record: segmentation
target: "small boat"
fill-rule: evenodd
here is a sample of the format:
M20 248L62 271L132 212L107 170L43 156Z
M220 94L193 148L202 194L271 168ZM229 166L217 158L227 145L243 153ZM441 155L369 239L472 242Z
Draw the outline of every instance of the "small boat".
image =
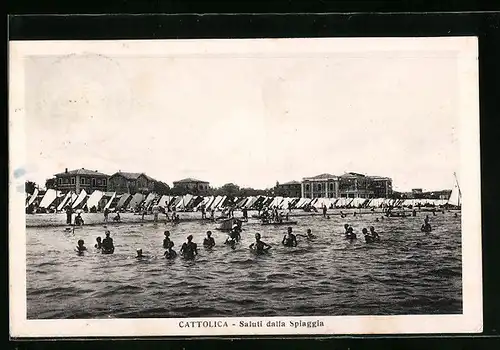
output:
M295 225L299 222L295 221L283 221L279 222L262 222L261 225Z
M241 220L234 218L229 218L220 220L217 221L219 225L216 229L222 231L231 231L232 227L236 224L239 229L241 230L242 222Z

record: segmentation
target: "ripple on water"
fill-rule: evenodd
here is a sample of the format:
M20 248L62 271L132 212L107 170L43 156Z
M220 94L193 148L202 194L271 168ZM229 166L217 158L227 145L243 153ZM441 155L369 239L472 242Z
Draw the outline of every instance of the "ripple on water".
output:
M299 240L299 247L289 249L280 245L285 230L246 223L241 244L234 250L220 244L211 250L200 249L198 258L191 261L178 258L174 260L163 260L161 247L164 229L169 229L177 251L188 234L193 234L196 242L201 243L206 231L211 228L216 242L224 242L226 235L213 229L213 224L185 223L175 226L145 224L123 225L111 228L117 249L114 255L103 255L91 250L84 256L78 256L73 252L77 239L83 238L88 246L104 233L102 227L84 227L73 234L61 233L60 228L27 228L27 297L29 318L111 318L245 316L408 314L415 313L462 313L460 224L452 213L430 218L436 221L436 234L424 235L419 231L422 218L388 219L375 223L370 214L348 219L358 232L364 227L375 225L382 239L378 244L366 244L362 238L352 242L344 240L342 233L345 219L333 215L331 220L301 217L294 231L298 233L310 228L317 237L314 241ZM254 255L247 248L257 231L262 234L262 239L273 247L268 254ZM134 254L138 247L152 258L137 262Z

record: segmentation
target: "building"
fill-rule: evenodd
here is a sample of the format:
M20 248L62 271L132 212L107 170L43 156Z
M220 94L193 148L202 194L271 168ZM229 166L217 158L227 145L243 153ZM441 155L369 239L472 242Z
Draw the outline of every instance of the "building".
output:
M301 183L298 181L291 181L281 184L277 183L276 188L276 195L282 196L285 197L301 197L302 190L301 189Z
M68 171L67 167L63 173L55 174L55 186L53 188L63 193L72 192L79 194L83 188L89 194L95 190L106 191L108 183L109 175L99 172L96 170L90 170L83 168L69 171Z
M196 179L192 178L187 178L182 180L174 181L173 184L173 188L176 189L182 189L188 192L188 193L200 195L207 194L210 188L209 187L209 182Z
M304 178L302 182L302 197L309 198L316 198L320 197L325 198L387 198L392 195L392 181L389 177L372 176L368 176L358 173L350 172L339 176L326 173L312 177Z
M304 178L301 185L301 189L302 197L309 198L316 198L320 197L327 198L338 198L339 188L339 177L331 174L325 173L312 177Z
M136 193L146 193L154 191L155 187L156 180L150 177L143 173L139 173L125 172L119 171L110 177L109 176L107 191L113 192L117 192L118 194L125 193L135 194Z

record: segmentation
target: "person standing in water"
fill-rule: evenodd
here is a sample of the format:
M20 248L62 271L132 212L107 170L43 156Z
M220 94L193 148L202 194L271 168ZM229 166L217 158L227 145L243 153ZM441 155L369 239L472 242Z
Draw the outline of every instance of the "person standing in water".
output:
M379 241L380 239L380 237L376 231L375 232L374 226L370 226L370 233L371 237L373 237L375 241Z
M167 259L174 259L177 255L177 254L172 248L172 246L171 246L165 251L164 256Z
M284 246L291 247L295 247L297 246L297 242L296 237L292 232L292 227L288 227L288 231L286 235L283 238L282 243Z
M323 213L323 217L326 218L327 214L327 206L324 204L322 209Z
M309 239L313 239L317 237L313 234L312 235L311 229L307 229L307 233L306 235L298 234L295 236L299 236Z
M106 236L102 242L102 252L105 253L113 253L114 251L114 245L113 240L110 236L110 232L108 229L105 234Z
M184 243L181 248L180 253L184 258L188 259L192 259L197 255L198 255L197 247L196 243L192 242L193 237L194 236L190 235L187 238L187 242Z
M211 237L212 233L211 231L207 231L207 235L203 242L203 246L206 248L211 248L215 246L215 241L213 237Z
M256 252L261 253L266 251L270 249L271 247L270 245L262 241L261 240L261 235L258 233L256 233L255 235L255 239L256 241L254 243L250 244L249 248L256 251Z
M102 247L102 243L101 238L100 236L96 238L96 243L94 247L97 249L101 249Z
M145 255L143 255L143 253L142 249L137 249L136 253L137 251L136 259L140 259L147 258L149 257Z
M174 244L170 239L170 233L168 230L164 232L164 235L165 237L163 241L163 247L164 249L168 249L169 247L173 247L174 245Z
M76 250L79 254L83 254L83 253L88 250L87 249L84 245L84 240L80 239L79 241L78 239L78 246L77 244Z

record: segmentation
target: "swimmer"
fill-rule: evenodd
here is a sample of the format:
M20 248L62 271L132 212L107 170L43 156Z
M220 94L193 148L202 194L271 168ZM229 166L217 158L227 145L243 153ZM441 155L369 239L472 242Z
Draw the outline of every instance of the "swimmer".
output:
M148 258L148 256L143 255L143 253L142 249L137 249L136 253L137 252L136 260L137 259Z
M241 238L241 233L240 235L241 230L238 226L237 224L233 224L232 228L230 232L230 237L237 242L239 242Z
M215 241L213 237L211 237L212 233L211 231L207 231L207 236L204 240L203 243L204 247L209 248L211 248L215 246Z
M283 238L282 243L284 246L291 247L295 247L297 246L297 242L296 237L292 232L292 227L288 227L288 231L286 235Z
M113 240L110 236L110 232L108 229L105 234L106 236L102 242L102 252L105 253L113 253L114 251L114 247Z
M370 235L377 241L381 240L380 239L380 237L377 232L375 232L374 226L370 226Z
M81 218L81 213L80 214L79 212L75 218L75 224L76 226L80 226L84 225L84 221L82 217Z
M168 249L169 247L173 247L174 245L174 244L170 239L170 233L168 230L164 232L164 235L165 237L163 241L163 247L164 249Z
M76 248L76 251L80 254L81 254L86 251L87 251L87 249L84 245L84 240L80 239L79 241L78 239L78 244Z
M303 237L308 239L312 239L316 238L316 236L312 234L311 229L307 229L307 234L305 235L299 234L295 235L298 236Z
M261 235L258 233L255 234L255 240L257 240L248 247L252 250L254 250L259 253L265 252L271 248L271 246L264 242L259 239L261 239Z
M192 242L193 237L194 236L190 235L187 238L187 242L183 243L183 244L181 248L180 253L184 258L189 259L193 259L198 253L197 247L196 243Z
M377 222L379 222L379 218L378 217L374 220Z
M454 213L454 217L457 218L458 216L458 214L456 213Z
M349 239L357 239L357 237L355 233L353 232L353 228L350 226L349 226L346 233L345 237Z
M172 246L168 246L170 247L165 251L164 256L167 259L174 259L177 255L177 254L172 248Z
M429 222L429 218L427 215L425 219L424 218L424 223L421 227L421 231L426 233L431 232L432 228Z
M97 249L101 249L102 247L102 243L101 238L100 236L96 238L96 243L94 247Z
M373 242L373 239L366 228L363 228L362 231L363 236L364 234L365 241L366 243L370 243Z

